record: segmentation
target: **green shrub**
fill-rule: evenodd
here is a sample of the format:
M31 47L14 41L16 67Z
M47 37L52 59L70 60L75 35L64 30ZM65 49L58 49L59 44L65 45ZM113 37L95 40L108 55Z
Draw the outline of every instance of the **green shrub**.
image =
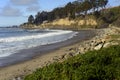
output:
M28 74L25 78L25 80L120 80L120 46L116 45L118 46L112 46L108 48L103 49L98 51L90 51L85 54L78 55L74 57L70 58L62 63L55 63L45 67L38 69L33 73L29 75Z
M116 27L120 27L120 16L114 23L113 21L113 25L118 26Z
M112 23L119 19L120 17L120 6L116 7L115 7L105 10L102 14L101 12L101 17L104 21L104 22L108 23Z

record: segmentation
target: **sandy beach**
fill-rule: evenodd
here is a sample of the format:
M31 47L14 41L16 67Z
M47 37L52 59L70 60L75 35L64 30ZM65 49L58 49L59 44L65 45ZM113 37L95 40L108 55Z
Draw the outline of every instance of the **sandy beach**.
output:
M103 79L110 80L115 80L120 79L120 54L119 56L120 44L120 0L63 0L65 1L59 0L55 0L51 1L43 0L44 1L38 0L1 0L0 11L0 69L0 80L22 80L26 79L31 80L37 79L35 80L44 79L56 79L85 80L98 79L105 80ZM57 62L58 64L54 63Z
M51 45L39 46L35 48L30 49L21 51L20 53L16 54L10 58L3 60L1 64L2 64L1 68L0 69L0 80L7 80L15 78L13 77L22 76L28 74L29 74L34 71L38 68L45 66L56 61L57 61L58 57L62 57L64 55L68 53L72 53L72 52L76 51L77 47L81 44L80 43L91 38L96 35L95 34L94 31L90 30L86 31L88 30L83 30L78 32L80 33L78 34L74 37L68 40L58 43L53 44ZM28 56L26 57L20 57L18 56L22 55L24 54L28 54L24 56Z

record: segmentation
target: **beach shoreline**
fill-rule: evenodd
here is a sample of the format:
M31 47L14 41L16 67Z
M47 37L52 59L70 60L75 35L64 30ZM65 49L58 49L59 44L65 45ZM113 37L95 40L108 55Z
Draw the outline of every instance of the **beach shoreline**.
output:
M55 60L57 56L61 56L71 52L75 51L75 47L77 50L77 48L81 42L89 39L95 36L94 30L86 30L81 33L80 33L71 39L66 41L61 42L57 44L57 43L53 45L48 47L49 48L46 48L46 46L42 49L41 50L50 48L47 52L47 50L43 51L43 54L38 54L34 56L33 55L31 59L30 55L29 58L25 59L24 58L22 62L18 62L16 61L15 63L9 64L7 63L8 66L4 67L6 66L1 67L0 70L0 80L6 80L14 78L16 76L20 76L20 75L22 76L30 73L34 71L38 68L45 66L51 63L57 61ZM29 52L34 53L40 53L39 49L40 51L40 47L37 47L36 49L26 50L21 53L31 53ZM56 47L54 46L59 45ZM17 58L15 55L14 58L15 56L17 60ZM85 31L87 32L85 33L84 33ZM37 49L38 51L35 50ZM80 36L81 34L81 38Z
M93 32L96 34L92 37L90 37L86 39L86 38L82 40L80 40L74 43L64 46L62 46L56 49L57 50L52 50L51 52L47 52L46 54L39 56L37 56L33 58L30 60L21 62L21 63L8 66L9 67L0 68L0 80L23 80L24 77L29 74L33 73L37 69L41 68L45 66L47 66L55 62L62 62L70 57L71 57L75 56L79 54L83 54L88 51L96 50L100 50L101 48L105 48L110 46L113 45L118 45L120 44L119 41L120 40L118 37L118 41L117 43L115 38L115 42L111 37L111 35L119 35L120 33L120 28L113 26L109 26L108 28L100 29L93 29L92 32ZM90 36L91 35L91 29L89 33L87 36ZM72 38L72 40L75 40L75 38Z

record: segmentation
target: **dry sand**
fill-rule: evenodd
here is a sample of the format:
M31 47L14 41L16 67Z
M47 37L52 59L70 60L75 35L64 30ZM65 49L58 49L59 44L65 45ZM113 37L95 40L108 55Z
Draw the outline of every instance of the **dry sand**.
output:
M67 53L72 52L68 50L72 48L78 47L79 44L74 44L74 45L62 48L61 48L58 50L56 50L47 54L41 56L36 58L29 61L24 62L19 64L14 65L0 69L0 80L8 80L14 78L16 76L20 76L28 74L34 71L38 68L42 67L46 65L46 63L50 63L54 62L53 58L58 56L62 56L62 55L66 54L67 51Z

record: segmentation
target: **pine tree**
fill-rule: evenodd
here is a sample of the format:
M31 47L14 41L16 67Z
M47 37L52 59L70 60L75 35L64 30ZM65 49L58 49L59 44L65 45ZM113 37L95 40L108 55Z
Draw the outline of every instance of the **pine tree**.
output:
M31 14L28 18L28 23L33 24L34 22L34 18Z

